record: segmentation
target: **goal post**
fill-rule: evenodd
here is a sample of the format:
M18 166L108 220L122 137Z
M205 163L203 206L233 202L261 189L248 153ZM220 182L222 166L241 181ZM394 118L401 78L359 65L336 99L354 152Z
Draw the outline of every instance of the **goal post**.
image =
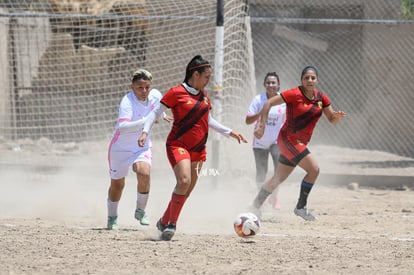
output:
M217 0L216 30L215 45L215 53L214 72L213 113L216 120L220 122L222 121L221 113L222 113L221 99L223 95L223 71L224 49L224 0ZM220 146L220 137L218 133L215 133L212 144L212 163L216 168L220 166L219 160ZM217 177L212 177L213 185L216 186L217 184Z

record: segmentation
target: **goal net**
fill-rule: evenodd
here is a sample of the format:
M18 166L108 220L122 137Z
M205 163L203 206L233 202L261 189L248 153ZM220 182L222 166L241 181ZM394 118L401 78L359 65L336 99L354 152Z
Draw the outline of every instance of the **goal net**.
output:
M72 0L60 1L22 0L18 1L0 1L0 34L2 38L0 44L0 79L2 84L0 88L0 138L5 140L46 139L54 143L76 142L109 139L116 121L119 103L123 95L129 91L131 73L138 68L144 68L152 72L154 78L151 86L163 92L183 81L187 64L194 55L200 54L214 66L215 49L216 1L188 0L155 0L92 1ZM220 116L223 124L231 123L235 113L244 114L249 101L254 94L253 63L246 2L241 0L225 1L223 91L219 100L222 104ZM165 123L154 128L153 138L166 136L170 126ZM207 90L213 92L213 78Z

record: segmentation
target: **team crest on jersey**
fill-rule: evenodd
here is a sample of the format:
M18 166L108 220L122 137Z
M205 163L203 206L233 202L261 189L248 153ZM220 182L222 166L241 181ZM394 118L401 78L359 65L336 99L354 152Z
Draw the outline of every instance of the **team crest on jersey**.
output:
M321 103L323 102L319 101L317 103L319 108L322 109L323 104Z
M186 152L185 151L184 149L180 147L179 149L178 147L178 151L180 155L182 155Z
M189 105L193 104L194 103L190 100L188 100L186 104Z
M206 104L207 106L209 102L207 97L204 97L204 101Z
M308 105L305 101L303 104L304 107L307 107Z
M297 139L297 143L300 145L304 145L301 140Z

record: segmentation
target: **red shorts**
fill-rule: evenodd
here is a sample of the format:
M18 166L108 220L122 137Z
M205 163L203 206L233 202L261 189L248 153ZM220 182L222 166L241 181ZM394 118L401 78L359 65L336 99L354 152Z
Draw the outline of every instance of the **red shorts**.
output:
M196 152L188 151L188 150L184 148L179 146L168 145L166 146L167 156L168 158L170 163L173 168L178 162L184 159L190 159L192 163L193 162L202 161L204 162L206 159L206 149L204 148L202 152Z
M280 155L279 162L289 166L296 166L304 157L310 153L310 152L307 148L306 144L297 139L290 137L286 135L280 134L278 137L277 144L280 151Z

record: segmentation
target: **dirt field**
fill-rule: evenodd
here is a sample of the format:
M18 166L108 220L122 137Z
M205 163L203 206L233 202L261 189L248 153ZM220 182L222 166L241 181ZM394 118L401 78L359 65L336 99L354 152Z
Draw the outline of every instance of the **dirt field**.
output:
M293 210L299 191L300 170L296 171L282 186L279 193L281 210L277 211L266 206L259 235L249 239L242 239L233 232L232 223L237 214L245 211L256 193L251 148L231 147L233 163L225 158L219 167L206 164L204 174L183 209L174 238L169 242L159 241L155 223L165 208L175 183L171 170L163 158L163 147L155 148L151 195L147 209L153 223L148 227L141 226L133 219L136 191L134 174L129 174L119 210L119 232L106 231L106 194L109 183L104 144L78 146L73 152L50 155L37 149L30 152L14 150L3 150L0 159L0 246L2 250L0 274L177 274L306 274L412 274L414 269L414 194L411 184L407 186L406 177L414 176L412 160L377 152L359 152L337 148L311 147L321 165L321 174L398 175L406 176L404 183L395 178L395 188L372 188L359 181L359 188L351 190L342 176L340 183L325 179L315 186L309 198L309 206L319 218L314 222L306 222L294 215ZM409 162L405 167L380 167L383 162ZM17 165L24 159L28 160L26 165ZM211 183L214 176L218 184ZM221 175L213 175L213 169Z

